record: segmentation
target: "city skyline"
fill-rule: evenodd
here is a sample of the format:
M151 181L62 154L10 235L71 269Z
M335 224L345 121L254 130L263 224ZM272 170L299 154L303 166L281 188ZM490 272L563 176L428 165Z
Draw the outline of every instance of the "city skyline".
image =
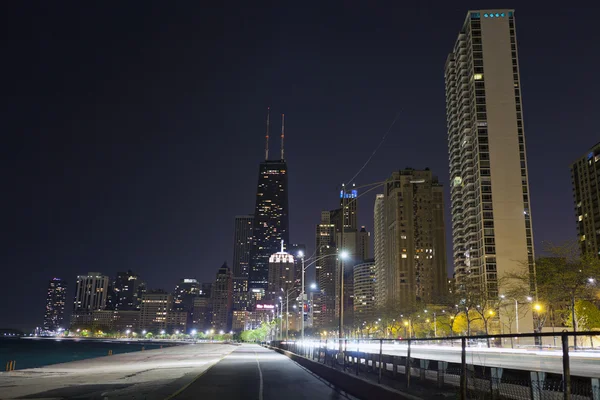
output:
M450 221L444 100L443 63L469 6L456 4L432 10L392 8L394 16L401 12L408 22L402 27L394 26L383 13L345 9L349 21L360 19L366 27L350 28L346 22L327 19L329 24L320 29L317 16L306 20L307 27L295 26L302 34L280 25L250 29L248 40L256 40L263 28L283 33L281 43L259 42L259 55L274 45L282 52L281 66L242 82L242 92L257 79L263 81L257 93L239 95L230 85L217 101L199 100L204 108L198 112L193 95L176 96L172 93L185 93L183 82L160 80L148 91L177 99L181 107L170 108L150 95L150 110L164 110L165 121L156 120L139 105L124 113L110 104L118 103L108 92L122 93L125 102L142 103L136 92L124 85L130 72L110 69L90 85L90 98L76 88L83 75L64 76L55 61L32 82L50 76L60 77L42 85L25 84L23 92L46 103L57 92L59 98L45 114L26 97L15 97L5 131L15 131L8 148L18 150L6 157L11 171L6 209L15 211L8 218L10 251L4 256L13 288L2 286L2 292L25 305L31 314L9 311L3 317L9 327L30 328L39 324L39 311L43 308L45 283L54 275L69 280L88 271L99 271L112 277L117 271L132 269L144 277L150 287L172 288L182 276L196 277L200 281L212 281L216 265L230 259L234 215L252 212L256 178L255 164L261 159L264 108L268 106L288 111L290 135L286 158L294 173L290 176L290 242L314 244L314 226L322 209L333 208L340 183L353 176L368 158L399 110L401 114L385 143L356 181L371 182L385 179L390 172L410 166L419 169L432 168L444 186L446 221ZM581 16L571 9L551 10L524 6L517 9L520 67L527 117L526 122L531 200L535 215L533 227L537 255L543 255L542 242L576 239L569 166L597 142L597 134L585 119L585 109L594 109L595 100L591 95L600 84L586 64L576 70L568 63L552 66L557 51L543 35L554 37L562 58L577 57L575 49L593 44L595 35L582 35ZM401 55L389 54L402 30L422 36L409 48L423 59L418 68L404 65ZM337 64L323 52L325 45L309 48L316 41L311 30L322 29L326 44L340 43L331 57L348 57L347 69L338 74ZM373 232L371 197L362 197L358 223ZM109 53L120 65L136 61L116 51L132 44L110 42ZM546 99L549 83L561 76L568 76L568 87L552 88L555 99ZM44 38L45 43L60 54L69 48L58 36ZM95 112L96 99L107 118L92 127L85 122ZM239 65L256 73L261 64L244 52ZM560 36L553 29L552 22L565 15L573 17ZM220 71L214 82L248 75L233 67L234 71ZM429 29L410 21L410 15L427 17L436 23ZM84 72L98 71L84 50L80 55ZM34 282L25 285L18 271L29 268ZM40 118L27 121L17 129L26 108ZM35 52L23 56L30 62L47 50L35 47ZM218 118L225 103L236 118ZM199 73L184 68L183 75L191 82ZM8 51L20 53L22 44L13 41ZM573 50L559 44L577 38ZM85 31L82 36L100 41L92 32ZM272 10L273 15L287 12L285 7ZM67 309L75 293L69 289ZM114 79L104 90L101 81ZM381 32L365 28L372 25L381 27ZM27 38L24 44L37 45L37 41ZM432 98L435 106L421 107ZM319 97L320 88L332 85ZM179 30L166 40L176 40ZM414 130L414 138L402 133ZM322 60L318 69L312 60ZM298 57L305 61L294 67ZM217 122L205 123L215 115ZM62 82L64 92L55 89ZM419 75L419 83L409 82Z

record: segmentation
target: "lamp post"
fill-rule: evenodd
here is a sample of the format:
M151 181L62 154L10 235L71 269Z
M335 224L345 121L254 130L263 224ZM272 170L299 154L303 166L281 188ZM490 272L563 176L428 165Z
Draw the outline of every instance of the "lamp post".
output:
M283 300L281 296L279 296L280 304L280 339L282 342L283 338Z
M305 279L305 263L304 252L300 251L299 254L300 255L302 264L301 265L302 270L301 277L301 340L304 341L304 313Z
M302 261L301 288L301 308L302 312L301 325L301 336L302 342L304 339L304 321L305 289L305 273L308 268L318 262L328 257L332 256L336 256L338 254L328 254L318 257L312 257L314 256L309 257L310 263L305 266L305 258L304 254L301 250L298 254Z

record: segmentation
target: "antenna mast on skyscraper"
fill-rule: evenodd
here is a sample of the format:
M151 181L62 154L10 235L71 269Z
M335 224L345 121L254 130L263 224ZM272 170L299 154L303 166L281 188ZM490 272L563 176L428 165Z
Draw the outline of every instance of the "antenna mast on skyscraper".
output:
M270 114L270 107L268 107L267 118L266 136L265 153L265 160L268 160L269 156L269 134Z
M282 114L282 121L281 140L281 160L284 160L284 128L285 116L286 115Z

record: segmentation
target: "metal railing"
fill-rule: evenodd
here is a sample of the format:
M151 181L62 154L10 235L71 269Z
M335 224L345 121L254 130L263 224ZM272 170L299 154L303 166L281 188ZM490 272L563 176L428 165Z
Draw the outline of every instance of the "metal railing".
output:
M558 333L542 333L398 339L338 339L270 342L273 346L356 375L363 375L378 382L409 391L428 389L446 389L457 392L460 400L473 399L528 399L541 400L548 399L579 400L585 399L600 400L600 332L562 332ZM433 387L431 381L437 383Z

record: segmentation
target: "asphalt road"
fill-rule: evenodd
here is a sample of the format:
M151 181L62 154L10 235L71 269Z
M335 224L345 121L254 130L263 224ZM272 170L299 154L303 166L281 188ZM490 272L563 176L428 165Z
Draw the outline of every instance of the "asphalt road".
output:
M354 398L341 393L285 356L257 345L242 345L225 357L196 380L174 399L179 400L213 400L255 399L259 400L344 399Z

